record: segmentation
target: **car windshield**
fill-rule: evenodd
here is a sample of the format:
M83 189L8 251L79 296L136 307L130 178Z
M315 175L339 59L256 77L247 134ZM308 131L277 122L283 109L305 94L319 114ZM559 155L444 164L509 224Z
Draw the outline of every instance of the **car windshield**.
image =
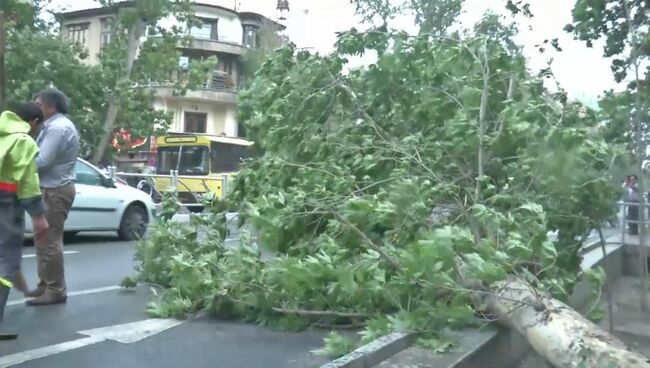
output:
M209 172L209 151L207 147L189 146L180 146L176 147L162 147L158 149L157 173L166 175L170 174L172 170L178 170L178 175L207 175Z

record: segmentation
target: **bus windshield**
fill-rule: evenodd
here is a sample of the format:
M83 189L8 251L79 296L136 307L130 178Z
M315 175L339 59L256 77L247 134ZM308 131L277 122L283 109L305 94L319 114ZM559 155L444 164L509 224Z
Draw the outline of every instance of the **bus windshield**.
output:
M249 147L240 145L216 142L212 142L211 145L212 152L211 153L211 161L212 171L217 173L230 172L235 172L239 170L244 159L250 157Z
M179 146L175 147L161 147L158 149L157 174L169 175L172 170L178 170L178 175L205 175L209 174L209 148L201 146Z

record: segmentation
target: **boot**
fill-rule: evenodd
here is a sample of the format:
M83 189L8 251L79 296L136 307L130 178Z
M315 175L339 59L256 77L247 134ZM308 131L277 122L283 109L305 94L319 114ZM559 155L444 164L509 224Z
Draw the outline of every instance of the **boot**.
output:
M15 274L15 279L13 285L14 288L21 293L26 296L29 291L29 289L26 281L21 271L17 271Z
M26 304L30 306L42 306L65 303L67 299L64 275L63 253L59 253L52 256L44 269L44 279L46 283L45 289L43 293L35 298L27 300Z
M14 340L18 338L18 334L13 332L5 331L2 323L5 307L6 306L9 294L11 288L4 285L0 285L0 340Z
M51 290L52 289L47 289L42 295L36 298L27 300L25 303L29 306L43 306L66 303L67 297L65 294Z

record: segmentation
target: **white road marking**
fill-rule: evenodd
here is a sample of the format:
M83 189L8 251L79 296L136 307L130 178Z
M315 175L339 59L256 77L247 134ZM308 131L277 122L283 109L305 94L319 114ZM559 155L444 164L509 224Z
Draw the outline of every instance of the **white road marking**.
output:
M96 288L70 292L66 295L69 297L86 295L99 293L121 289L121 286L114 285L116 286L111 286ZM25 303L28 299L18 299L20 300L15 300L7 302L7 306L20 305Z
M88 336L83 338L8 355L0 357L0 368L10 367L30 361L43 358L76 349L110 340L125 344L135 343L166 330L178 326L186 321L170 319L149 319L135 322L110 326L77 332L80 334Z
M35 258L36 256L36 254L34 253L30 253L26 254L24 254L23 253L22 258ZM63 254L65 255L78 254L81 252L77 251L64 251Z

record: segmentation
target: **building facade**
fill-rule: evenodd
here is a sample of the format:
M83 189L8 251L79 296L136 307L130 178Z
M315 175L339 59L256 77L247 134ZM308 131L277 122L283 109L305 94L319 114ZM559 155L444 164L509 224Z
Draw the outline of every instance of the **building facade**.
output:
M216 69L208 76L204 85L181 96L174 95L172 83L159 83L151 86L154 97L154 108L172 112L173 120L169 129L172 132L187 132L238 137L244 134L236 119L236 109L238 101L238 88L241 84L242 57L247 50L255 48L259 31L263 24L271 24L279 30L283 29L282 25L260 14L252 12L237 12L235 0L202 0L193 2L192 8L197 18L201 21L201 25L190 27L179 23L173 19L164 19L158 24L162 27L180 26L192 41L190 46L178 46L182 54L179 60L179 66L189 65L191 60L216 56L218 61ZM85 46L89 56L84 60L89 63L98 63L102 47L111 41L111 21L122 8L132 6L132 1L123 1L111 7L78 10L59 14L62 35ZM145 37L156 37L156 34L146 34Z

